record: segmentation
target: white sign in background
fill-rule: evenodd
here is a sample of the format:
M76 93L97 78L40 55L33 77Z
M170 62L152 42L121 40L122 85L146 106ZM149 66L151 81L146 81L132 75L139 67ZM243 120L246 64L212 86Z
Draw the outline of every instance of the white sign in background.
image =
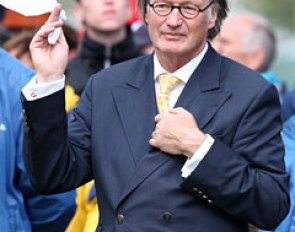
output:
M50 12L55 8L53 7L57 4L57 0L0 0L0 5L2 5L6 8L10 9L19 13L26 16L34 16L39 15ZM53 32L49 34L48 38L48 42L51 44L55 44L60 34L60 27ZM66 19L65 12L62 10L60 14L59 19L65 21Z
M15 11L23 15L28 16L32 16L39 15L50 12L52 11L57 2L56 0L0 0L0 4L4 6L4 7Z

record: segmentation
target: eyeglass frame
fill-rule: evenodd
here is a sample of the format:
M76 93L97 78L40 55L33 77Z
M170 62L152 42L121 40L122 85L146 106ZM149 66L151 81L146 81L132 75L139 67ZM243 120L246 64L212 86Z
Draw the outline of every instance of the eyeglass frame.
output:
M160 14L154 9L155 4L159 3L163 3L165 2L147 3L148 6L152 8L155 13L156 14L160 16L168 16L174 9L178 9L178 10L183 17L187 19L192 19L196 18L199 14L205 11L214 3L215 3L215 0L212 0L206 7L202 8L194 4L191 4L195 6L196 6L197 10L197 14L191 17L190 16L188 17L183 14L182 9L182 7L185 5L174 4L164 3L171 7L170 11L166 14Z

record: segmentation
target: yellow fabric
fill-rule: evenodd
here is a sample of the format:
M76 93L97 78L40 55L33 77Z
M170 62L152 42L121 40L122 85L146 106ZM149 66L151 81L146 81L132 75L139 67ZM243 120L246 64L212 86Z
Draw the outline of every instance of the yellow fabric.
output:
M67 85L65 87L65 94L66 110L67 112L71 110L76 104L79 100L80 99L78 95L75 94L74 90L71 86Z
M177 84L181 82L182 81L175 76L168 74L162 74L158 76L158 80L160 87L160 92L157 101L158 109L160 113L167 112L169 109L169 95L171 91Z
M67 229L66 228L66 232L95 232L99 219L99 212L98 208L97 199L96 197L89 202L88 199L90 190L94 184L94 181L90 181L77 189L77 196L76 200L77 208L76 212Z
M94 185L94 181L90 181L77 189L77 194L76 201L77 207L76 212L65 232L95 232L99 219L99 213L97 201L96 197L89 202L89 193L93 185ZM71 86L67 85L65 87L65 92L66 112L70 111L77 103L80 99L78 95L75 94L74 90Z

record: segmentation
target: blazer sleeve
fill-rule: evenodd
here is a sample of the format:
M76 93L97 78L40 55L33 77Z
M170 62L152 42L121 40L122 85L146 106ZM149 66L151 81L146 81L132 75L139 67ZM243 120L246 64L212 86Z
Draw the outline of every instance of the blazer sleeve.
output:
M76 194L75 190L69 191L64 193L52 195L42 195L37 193L33 188L31 184L26 171L24 165L22 157L22 143L23 139L22 132L22 120L20 116L18 124L19 125L18 136L15 136L18 138L17 145L17 161L16 159L18 177L16 185L17 184L23 195L24 203L26 207L26 211L29 218L32 229L32 231L40 231L44 232L55 231L64 231L74 214L76 209L76 205L75 200Z
M222 137L215 137L215 142L205 157L190 177L185 180L182 185L186 190L196 195L201 192L203 197L214 205L227 213L240 219L251 223L262 229L273 229L281 222L288 212L289 208L289 176L285 170L284 163L284 147L281 138L281 131L280 106L276 89L272 86L267 84L258 92L248 107L242 117L233 134L233 137L230 142Z
M22 94L22 99L25 131L23 151L24 162L31 181L35 189L42 194L53 194L75 189L79 186L93 179L90 153L91 147L90 118L91 116L89 99L79 101L80 109L73 109L69 116L65 110L65 90L63 89L55 93L46 97L33 101L27 101ZM68 132L68 120L72 124Z

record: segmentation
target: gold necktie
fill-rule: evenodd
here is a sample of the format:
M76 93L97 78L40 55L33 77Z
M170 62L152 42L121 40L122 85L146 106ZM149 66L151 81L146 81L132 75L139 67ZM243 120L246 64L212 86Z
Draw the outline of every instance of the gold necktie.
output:
M182 81L175 76L165 73L158 76L158 80L160 87L160 93L157 100L158 109L160 113L167 112L169 109L169 95L171 91L177 84L181 82Z

